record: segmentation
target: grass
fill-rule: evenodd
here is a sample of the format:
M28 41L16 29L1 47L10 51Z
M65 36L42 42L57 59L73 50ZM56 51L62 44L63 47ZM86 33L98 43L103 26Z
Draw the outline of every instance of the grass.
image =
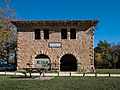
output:
M120 69L95 69L96 73L99 74L109 74L107 73L114 74L120 74ZM48 71L50 72L46 72L49 73L58 73L60 71ZM83 74L85 72L77 72L75 73ZM91 73L92 72L87 72L87 74L93 74L93 72Z
M0 90L120 90L120 78L110 77L112 78L108 77L55 77L54 79L50 80L43 80L45 81L39 80L17 80L14 78L9 77L11 76L0 76Z
M120 69L96 69L96 73L101 74L108 74L109 71L111 74L120 74Z
M47 71L47 73L58 73L60 71L54 70L50 70L52 71Z
M120 74L120 69L95 69L96 73L99 74L109 74L107 73L116 74ZM46 73L58 73L60 71L49 71ZM81 72L82 75L84 72ZM80 73L79 71L78 73Z

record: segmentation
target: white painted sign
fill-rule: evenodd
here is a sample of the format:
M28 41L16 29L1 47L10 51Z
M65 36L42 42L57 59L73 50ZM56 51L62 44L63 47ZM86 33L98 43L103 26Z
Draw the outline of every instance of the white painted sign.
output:
M50 67L50 60L49 59L41 58L39 59L35 59L34 66L36 68L42 68L49 69Z
M61 48L62 47L62 43L60 42L49 42L48 45L48 47L53 48Z

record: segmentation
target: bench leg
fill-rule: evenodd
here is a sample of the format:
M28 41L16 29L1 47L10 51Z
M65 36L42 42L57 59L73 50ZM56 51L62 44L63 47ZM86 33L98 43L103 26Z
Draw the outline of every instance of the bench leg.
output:
M39 78L40 80L41 74L39 71L39 76L40 74Z
M42 72L39 72L40 75L39 78L40 79Z
M29 73L30 75L30 79L32 77L31 72Z
M25 79L27 77L27 73L25 73Z
M45 77L45 72L43 72L43 77Z

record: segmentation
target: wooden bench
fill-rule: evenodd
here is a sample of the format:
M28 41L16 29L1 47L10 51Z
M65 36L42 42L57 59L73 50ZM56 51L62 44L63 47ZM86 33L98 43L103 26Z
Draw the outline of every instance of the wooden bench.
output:
M30 77L32 77L31 73L39 73L41 77L41 74L47 71L45 68L23 68L24 71L26 71L22 73L26 75L24 76L27 77L27 73L31 74L30 75Z

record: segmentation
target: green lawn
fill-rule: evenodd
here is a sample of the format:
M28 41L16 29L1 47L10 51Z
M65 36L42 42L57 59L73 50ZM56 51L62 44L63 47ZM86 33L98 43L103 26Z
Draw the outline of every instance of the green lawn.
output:
M112 74L120 74L120 69L95 69L96 73L99 74L108 74L108 72ZM49 71L46 73L58 73L58 71ZM82 74L85 72L81 72ZM80 72L79 72L79 73L80 73Z
M43 80L45 81L39 80L17 80L14 78L9 77L11 76L0 76L0 90L120 90L120 78L106 77L55 77L54 79L50 80Z
M109 71L111 74L120 74L120 69L96 69L96 73L101 74L108 74Z

